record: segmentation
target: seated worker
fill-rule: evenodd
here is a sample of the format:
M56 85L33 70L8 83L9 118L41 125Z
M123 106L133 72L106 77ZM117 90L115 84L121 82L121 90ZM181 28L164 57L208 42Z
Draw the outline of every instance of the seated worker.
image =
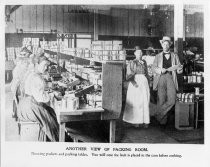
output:
M35 70L30 73L25 79L24 84L24 96L20 101L19 105L18 106L18 118L22 121L26 121L39 122L42 128L42 129L49 139L51 141L58 141L59 137L59 126L57 120L56 115L53 109L46 104L50 101L50 96L45 90L45 82L42 76L42 74L46 71L48 64L49 66L49 61L45 59L40 60L42 61L38 61L38 64L36 65Z
M13 114L12 116L16 119L17 119L16 106L19 101L18 96L19 96L21 92L20 91L20 85L23 78L23 74L25 74L27 72L29 64L29 60L28 62L29 57L31 54L31 52L25 48L23 48L20 53L21 54L18 54L16 59L15 62L16 65L12 73L13 73L13 77L10 87L11 85L11 89L13 96Z

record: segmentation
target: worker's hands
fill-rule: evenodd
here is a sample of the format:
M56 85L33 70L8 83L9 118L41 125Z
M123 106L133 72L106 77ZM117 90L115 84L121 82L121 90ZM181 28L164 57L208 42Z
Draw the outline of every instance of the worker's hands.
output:
M177 73L180 74L183 72L183 65L180 65L177 70Z
M162 74L166 73L167 69L163 68L162 68L161 72Z
M55 95L54 92L50 92L49 95L51 101L53 99Z
M137 88L138 88L138 84L136 83L133 85Z

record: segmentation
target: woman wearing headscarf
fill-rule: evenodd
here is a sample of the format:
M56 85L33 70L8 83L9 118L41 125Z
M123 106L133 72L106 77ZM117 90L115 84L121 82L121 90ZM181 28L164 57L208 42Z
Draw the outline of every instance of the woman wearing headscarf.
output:
M147 65L145 60L142 60L142 51L139 49L134 52L136 59L130 61L127 67L127 72L126 77L129 82L127 93L125 110L124 112L123 119L124 121L129 123L134 124L135 127L137 127L141 124L145 125L143 126L147 128L150 122L149 109L150 90L149 92L148 76Z
M56 115L53 109L46 104L50 101L50 96L45 90L45 82L43 77L42 74L46 71L49 64L49 61L45 59L41 59L36 66L36 69L27 76L24 82L24 96L22 100L20 102L18 106L18 118L22 121L26 121L39 122L42 129L47 136L50 141L58 141L58 137L59 127L57 120Z
M17 121L17 110L16 112L17 105L19 102L19 97L21 94L20 85L22 81L23 77L24 74L28 71L29 61L29 57L31 54L31 53L28 49L24 48L20 51L20 53L17 57L15 61L16 66L15 67L13 70L13 78L11 84L11 89L13 96L13 116Z

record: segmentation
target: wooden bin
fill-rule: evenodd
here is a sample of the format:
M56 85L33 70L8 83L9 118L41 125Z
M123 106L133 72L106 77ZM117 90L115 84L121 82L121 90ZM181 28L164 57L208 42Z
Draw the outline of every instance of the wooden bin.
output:
M179 130L190 130L194 129L194 103L189 103L188 101L188 103L177 101L175 107L175 128Z
M20 141L38 141L39 137L40 130L40 126L39 123L35 122L30 122L18 121L19 134L20 136Z

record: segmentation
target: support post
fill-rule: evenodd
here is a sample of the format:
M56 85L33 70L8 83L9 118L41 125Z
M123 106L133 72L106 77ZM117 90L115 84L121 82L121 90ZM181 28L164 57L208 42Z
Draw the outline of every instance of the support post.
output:
M59 128L59 142L65 142L65 123L60 123Z
M109 137L109 141L110 143L114 143L115 142L115 138L116 124L116 120L110 120L110 129L109 133L110 131Z
M98 40L98 10L95 9L94 12L94 40Z
M184 26L184 10L183 6L184 6L182 2L175 4L174 9L174 51L178 56L181 64L183 64L183 39L185 39ZM182 91L183 89L183 76L181 73L177 78L178 80L179 90Z

